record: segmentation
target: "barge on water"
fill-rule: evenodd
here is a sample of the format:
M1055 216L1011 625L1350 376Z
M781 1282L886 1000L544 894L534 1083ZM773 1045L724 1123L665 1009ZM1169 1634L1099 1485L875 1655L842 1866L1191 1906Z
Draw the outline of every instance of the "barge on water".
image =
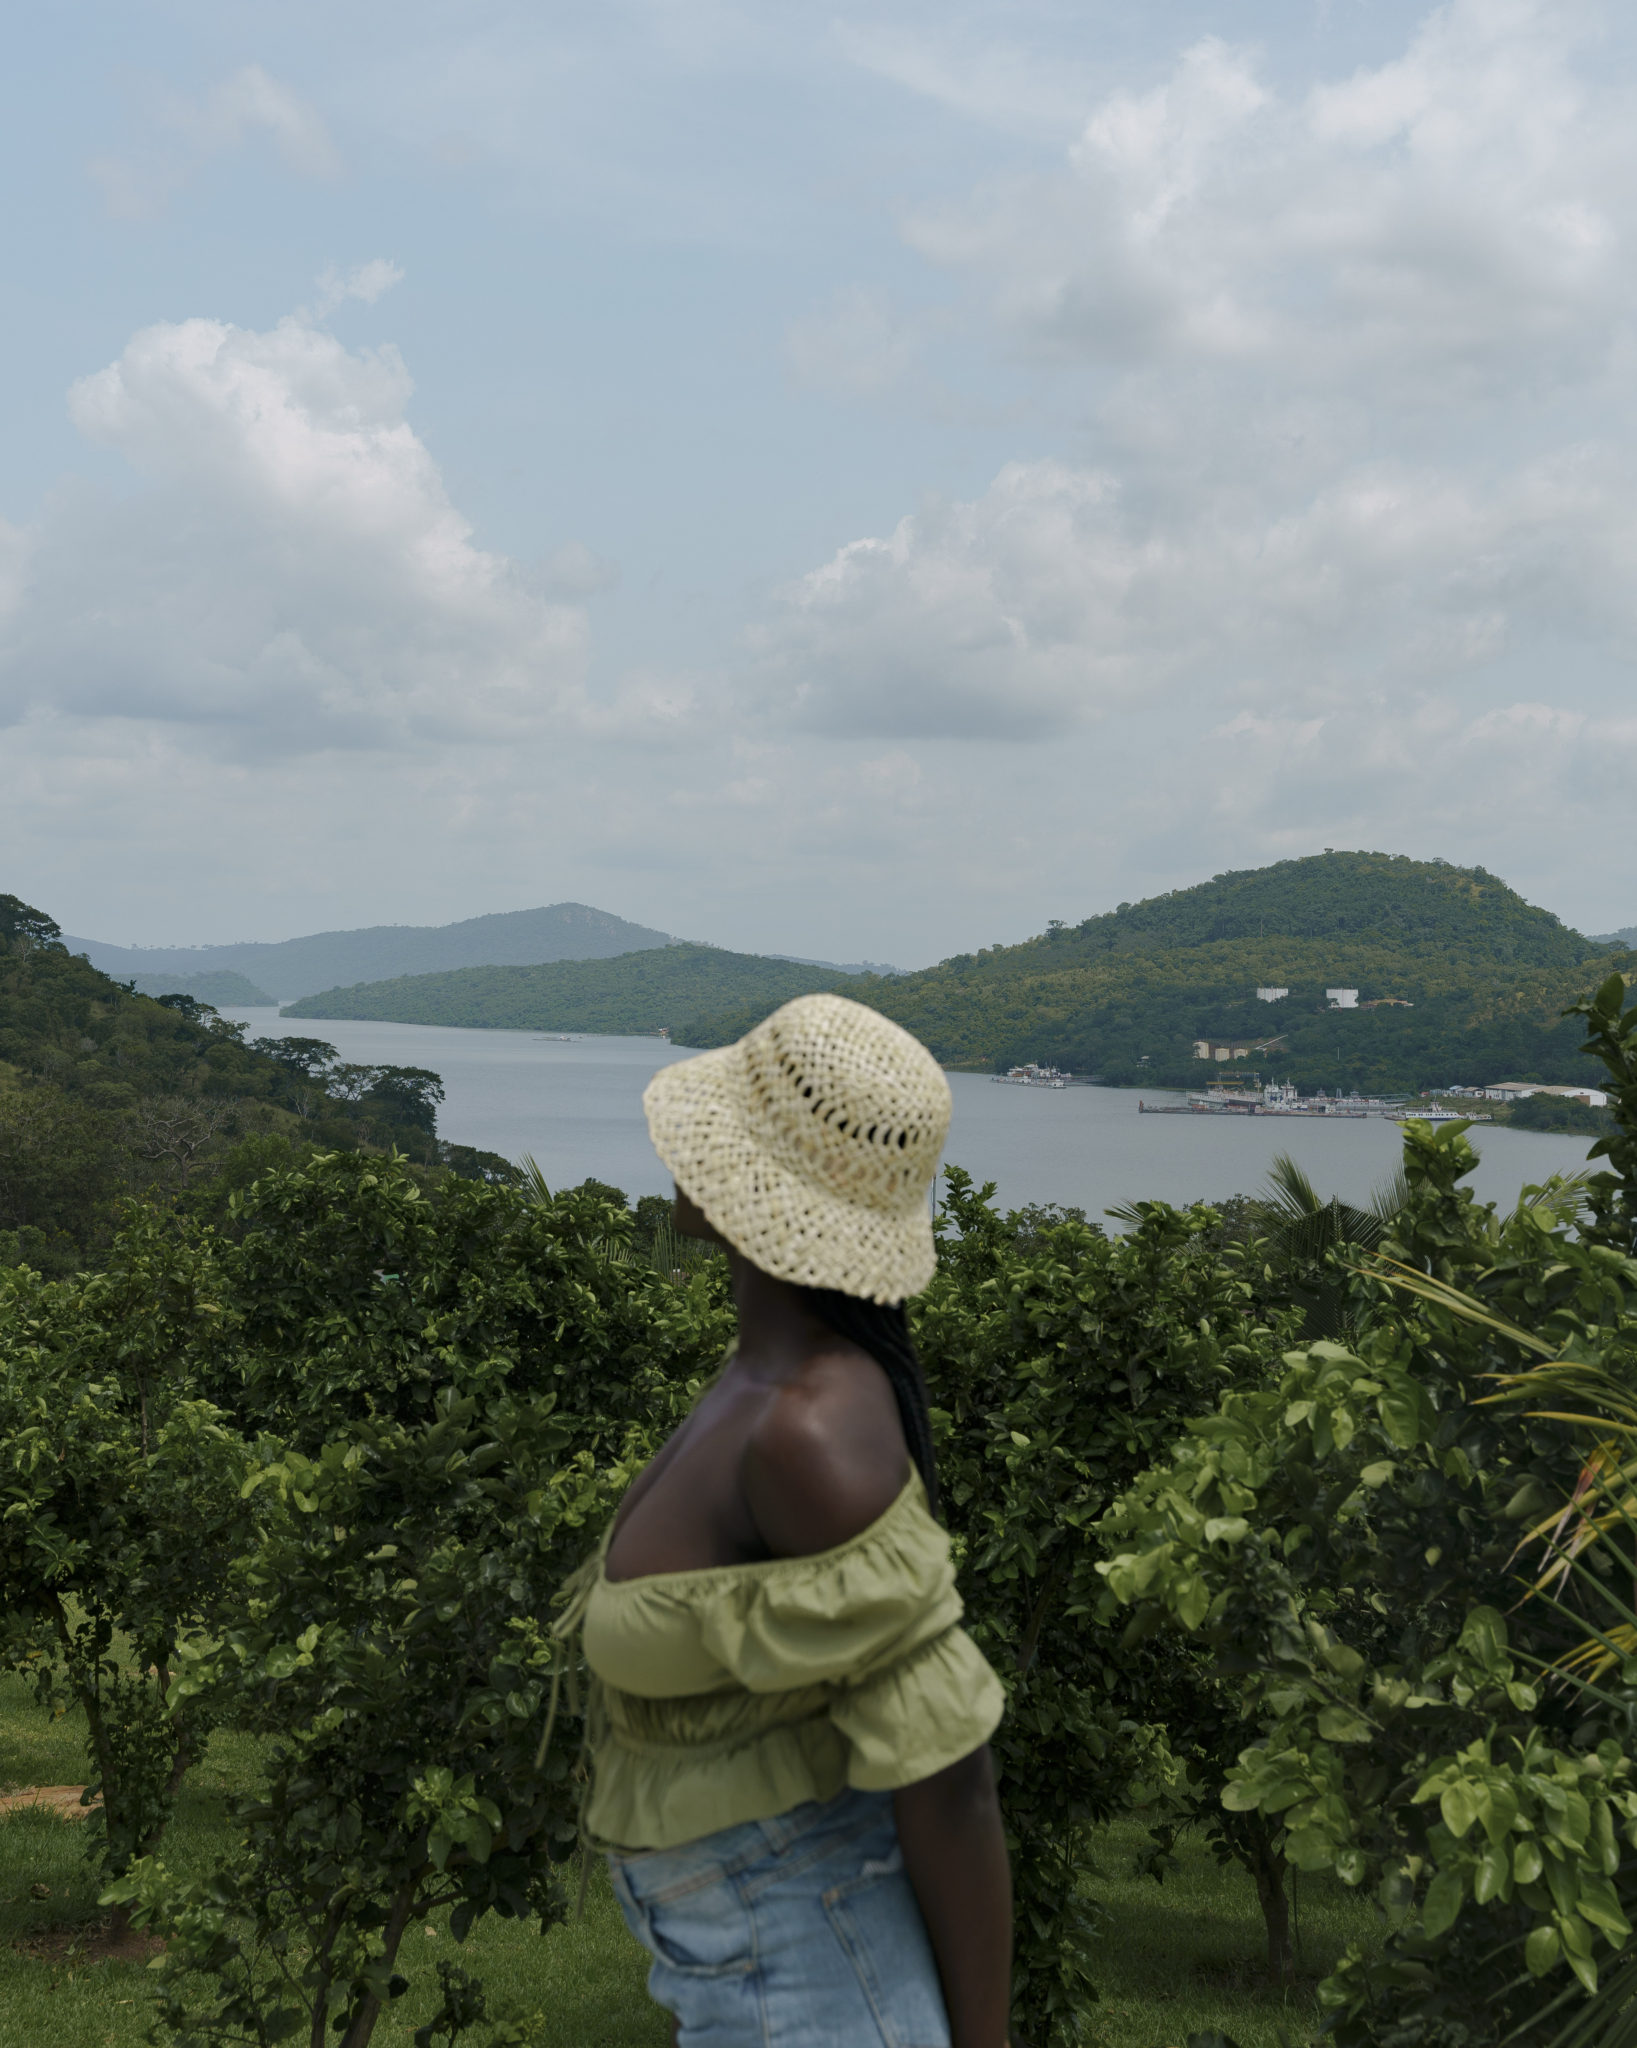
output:
M1382 1118L1402 1122L1417 1118L1438 1125L1459 1119L1463 1114L1440 1105L1414 1107L1403 1098L1364 1097L1356 1093L1330 1095L1322 1090L1306 1098L1289 1082L1244 1089L1221 1087L1189 1094L1182 1103L1150 1105L1139 1098L1138 1113L1219 1116L1272 1116L1313 1120ZM1482 1114L1465 1119L1485 1123L1491 1118Z

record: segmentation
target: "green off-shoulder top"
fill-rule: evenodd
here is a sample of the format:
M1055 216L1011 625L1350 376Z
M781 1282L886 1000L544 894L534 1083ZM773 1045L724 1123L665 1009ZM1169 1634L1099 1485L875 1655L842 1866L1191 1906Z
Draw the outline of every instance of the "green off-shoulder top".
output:
M554 1631L564 1642L579 1629L593 1685L586 1720L591 1783L583 1820L591 1840L626 1849L666 1848L853 1788L891 1790L930 1776L985 1743L1001 1717L1005 1698L996 1675L963 1629L948 1536L931 1515L918 1473L883 1515L849 1542L817 1554L610 1582L602 1566L611 1528L596 1553L565 1589L566 1607Z

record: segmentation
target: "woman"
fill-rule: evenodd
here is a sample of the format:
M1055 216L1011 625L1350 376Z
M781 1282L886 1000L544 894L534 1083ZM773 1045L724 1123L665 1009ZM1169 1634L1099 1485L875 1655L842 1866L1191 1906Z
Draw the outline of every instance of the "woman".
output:
M603 1844L625 1919L653 1958L648 1985L690 2048L1003 2048L1008 2001L1011 1889L987 1743L1004 1703L998 1680L965 1634L937 1498L926 1397L901 1305L934 1271L928 1196L950 1116L947 1082L921 1045L871 1010L822 994L792 1001L736 1045L661 1070L644 1097L651 1135L675 1177L678 1228L726 1249L738 1312L739 1344L695 1410L630 1489L559 1630L581 1626L591 1674L589 1833Z

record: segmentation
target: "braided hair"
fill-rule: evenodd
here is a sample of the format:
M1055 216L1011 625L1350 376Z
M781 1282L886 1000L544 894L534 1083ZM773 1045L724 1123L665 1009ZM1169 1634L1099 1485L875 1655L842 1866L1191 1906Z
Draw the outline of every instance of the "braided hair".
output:
M922 1479L932 1514L939 1514L939 1500L927 1389L903 1303L884 1305L831 1289L798 1286L795 1291L812 1314L874 1358L886 1375L896 1401L910 1455Z

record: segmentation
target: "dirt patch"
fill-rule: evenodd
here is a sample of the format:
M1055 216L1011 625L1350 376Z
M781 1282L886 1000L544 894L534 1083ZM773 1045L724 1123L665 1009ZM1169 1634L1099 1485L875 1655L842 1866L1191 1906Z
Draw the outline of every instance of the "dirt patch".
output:
M0 1817L29 1808L51 1811L66 1820L84 1820L91 1809L81 1803L86 1787L61 1785L28 1787L12 1793L0 1795ZM101 1806L100 1797L91 1805Z
M54 1965L114 1962L145 1963L165 1947L162 1938L142 1930L126 1927L116 1934L110 1917L36 1929L18 1938L12 1945L16 1951L32 1960Z

